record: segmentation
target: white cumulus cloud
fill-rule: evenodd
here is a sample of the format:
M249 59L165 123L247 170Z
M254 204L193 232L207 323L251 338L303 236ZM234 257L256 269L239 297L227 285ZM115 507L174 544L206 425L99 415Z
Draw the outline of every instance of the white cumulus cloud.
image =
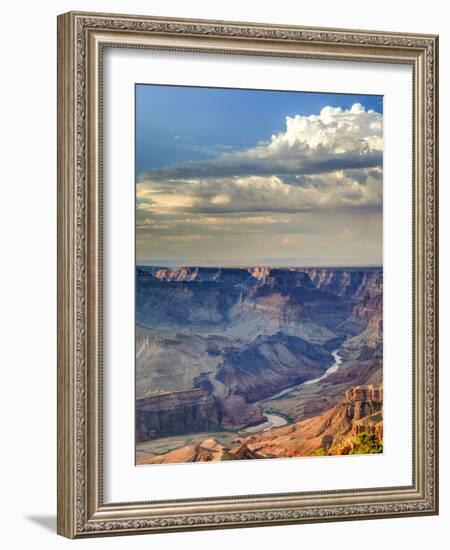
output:
M373 219L381 219L382 187L383 119L381 114L356 103L349 109L324 107L319 114L286 116L284 130L265 141L243 150L226 150L211 160L195 160L148 171L140 176L137 183L137 230L144 235L158 234L158 238L171 238L190 229L196 235L207 237L215 229L224 234L239 235L239 227L248 234L265 234L272 231L277 243L286 246L298 246L298 242L291 236L310 231L301 216L317 214L317 228L333 218L332 212L358 212L358 223L363 223L365 212ZM343 239L347 234L339 227L339 234ZM239 120L235 130L239 132ZM310 217L308 223L312 227Z

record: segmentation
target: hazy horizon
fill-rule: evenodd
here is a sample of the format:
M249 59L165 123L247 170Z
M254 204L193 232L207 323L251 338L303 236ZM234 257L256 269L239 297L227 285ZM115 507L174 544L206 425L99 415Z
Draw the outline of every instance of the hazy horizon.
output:
M292 269L317 268L322 269L383 269L383 264L362 264L358 263L352 264L344 262L342 264L332 263L317 263L310 261L301 265L294 263L288 259L283 263L270 262L263 259L260 263L254 263L242 261L230 262L195 262L191 260L182 261L178 261L157 260L144 260L136 263L136 267L152 267L181 268L185 267L200 268L216 268L220 269L233 268L264 268L275 269L279 268Z
M259 266L270 263L270 267L310 267L382 266L382 209L383 177L382 96L246 90L170 86L136 85L136 264L194 266Z

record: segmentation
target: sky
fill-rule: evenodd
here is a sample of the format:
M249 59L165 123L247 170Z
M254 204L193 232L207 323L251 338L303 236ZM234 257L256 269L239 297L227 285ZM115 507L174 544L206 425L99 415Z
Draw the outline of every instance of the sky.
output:
M138 264L156 265L273 266L357 266L382 265L382 96L148 85L136 85L136 259Z

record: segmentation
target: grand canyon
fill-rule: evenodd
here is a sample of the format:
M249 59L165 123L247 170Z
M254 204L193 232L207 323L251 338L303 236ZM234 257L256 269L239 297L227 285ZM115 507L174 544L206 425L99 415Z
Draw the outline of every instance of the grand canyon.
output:
M383 390L382 386L383 348L383 274L381 268L364 268L172 267L139 265L136 271L136 464L151 464L378 453L383 451Z

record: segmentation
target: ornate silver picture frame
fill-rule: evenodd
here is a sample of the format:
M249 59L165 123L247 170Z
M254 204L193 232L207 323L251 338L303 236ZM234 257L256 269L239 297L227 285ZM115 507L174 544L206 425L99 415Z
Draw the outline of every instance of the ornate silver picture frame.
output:
M71 12L58 16L58 533L69 538L174 531L427 515L438 514L438 275L438 162L438 36L246 23ZM413 291L412 363L412 483L406 486L348 488L301 492L265 493L263 487L259 494L169 500L154 499L150 491L145 502L106 502L104 498L103 385L103 142L103 55L107 48L137 48L149 51L195 52L204 56L233 54L276 59L282 58L407 65L412 68L412 193L403 199L412 202L412 287Z

